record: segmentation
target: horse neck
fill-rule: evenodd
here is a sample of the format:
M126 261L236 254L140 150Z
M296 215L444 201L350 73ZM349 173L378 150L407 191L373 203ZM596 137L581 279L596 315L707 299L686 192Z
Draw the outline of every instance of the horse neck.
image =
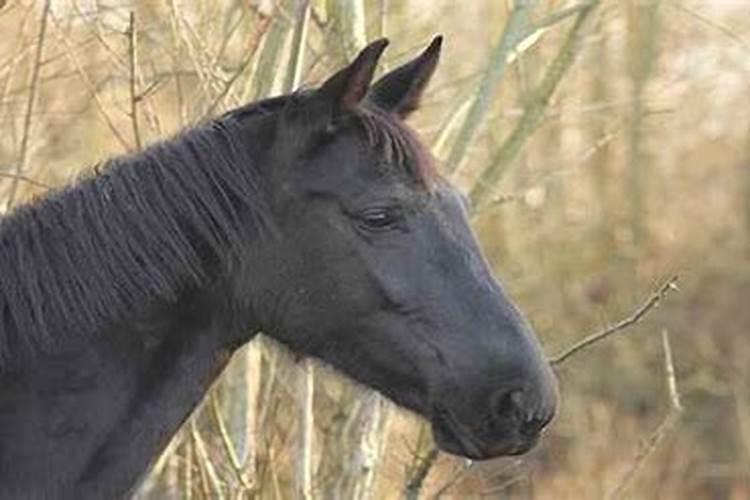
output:
M240 167L251 168L252 162L236 149L234 136L223 130L210 129L170 140L131 157L115 159L104 173L20 210L3 222L0 235L0 342L11 349L30 344L39 347L30 355L19 355L5 372L0 359L0 419L3 444L0 448L0 498L118 498L124 496L144 474L149 464L198 404L237 346L250 339L259 327L250 308L238 303L234 277L224 270L234 251L253 246L258 228L254 181L248 172L233 172Z
M1 223L0 237L2 288L0 292L0 367L8 360L36 350L49 351L80 338L92 338L114 325L123 324L155 304L175 302L187 291L208 288L219 279L232 250L251 245L263 223L263 208L258 195L256 170L248 149L241 146L242 132L236 122L224 118L155 145L138 154L112 159L102 173L17 211Z

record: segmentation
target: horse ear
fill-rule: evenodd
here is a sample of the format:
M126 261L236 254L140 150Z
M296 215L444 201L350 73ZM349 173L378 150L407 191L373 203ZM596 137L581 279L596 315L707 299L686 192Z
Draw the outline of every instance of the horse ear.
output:
M375 41L363 49L352 63L329 78L320 88L318 92L333 104L334 113L350 111L364 98L372 81L377 63L383 51L388 44L388 40L383 38Z
M443 36L437 36L425 50L417 57L408 63L388 73L373 85L368 95L368 99L382 109L395 113L404 118L419 107L419 102L423 92L430 80L438 63L442 44Z

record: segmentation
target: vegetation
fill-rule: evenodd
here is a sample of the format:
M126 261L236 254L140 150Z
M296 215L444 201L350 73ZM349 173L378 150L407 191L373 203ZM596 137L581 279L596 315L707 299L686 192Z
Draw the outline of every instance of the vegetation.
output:
M0 212L71 181L82 169L107 156L135 150L192 123L248 101L317 83L368 41L382 35L393 39L382 70L404 62L439 32L447 38L442 62L413 125L431 145L443 172L472 196L475 224L494 269L533 322L559 374L563 399L560 414L539 447L528 456L473 464L435 451L426 424L314 362L300 362L264 337L243 348L202 405L158 459L137 498L434 498L645 499L750 498L750 310L745 303L750 285L750 117L750 22L744 2L710 0L472 0L237 0L215 1L0 0L0 189ZM578 351L575 343L597 330L604 335ZM674 293L673 274L680 274L679 293Z

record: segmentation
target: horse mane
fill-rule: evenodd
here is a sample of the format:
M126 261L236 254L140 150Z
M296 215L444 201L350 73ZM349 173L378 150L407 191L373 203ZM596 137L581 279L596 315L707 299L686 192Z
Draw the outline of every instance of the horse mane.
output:
M87 337L108 326L133 316L145 305L160 301L175 301L182 291L203 286L216 277L210 271L225 259L231 247L251 237L250 232L262 229L267 222L258 189L258 174L244 138L242 122L249 117L270 113L292 106L305 95L300 93L263 100L231 111L218 118L135 153L112 158L92 175L66 188L51 192L40 200L18 208L0 220L0 373L8 360L40 351L56 350L72 336ZM354 113L354 120L363 128L368 142L386 157L386 163L405 169L415 182L428 188L436 174L429 153L410 129L390 114L361 105Z
M137 153L114 158L105 163L98 173L26 206L22 206L0 220L0 369L10 358L62 345L70 335L89 335L127 317L155 300L174 301L183 290L207 284L210 266L215 265L231 245L244 238L252 223L240 220L240 213L251 213L257 227L260 221L257 173L247 147L242 146L242 128L237 120L222 118L194 128Z

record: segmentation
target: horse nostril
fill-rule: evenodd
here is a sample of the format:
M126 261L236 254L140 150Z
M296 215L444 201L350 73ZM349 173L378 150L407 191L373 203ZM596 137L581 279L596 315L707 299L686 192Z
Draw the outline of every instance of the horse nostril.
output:
M534 417L522 423L520 428L520 432L522 435L531 437L539 434L546 424L546 419L538 418Z
M511 420L520 425L520 430L525 434L532 435L537 433L551 420L542 413L534 402L534 398L524 389L517 389L507 390L497 391L494 395L492 401L492 414L495 418L506 421Z
M496 418L509 419L516 419L521 421L525 421L526 412L524 408L524 391L521 389L514 389L512 390L502 390L495 393L492 400L492 406L493 414Z

